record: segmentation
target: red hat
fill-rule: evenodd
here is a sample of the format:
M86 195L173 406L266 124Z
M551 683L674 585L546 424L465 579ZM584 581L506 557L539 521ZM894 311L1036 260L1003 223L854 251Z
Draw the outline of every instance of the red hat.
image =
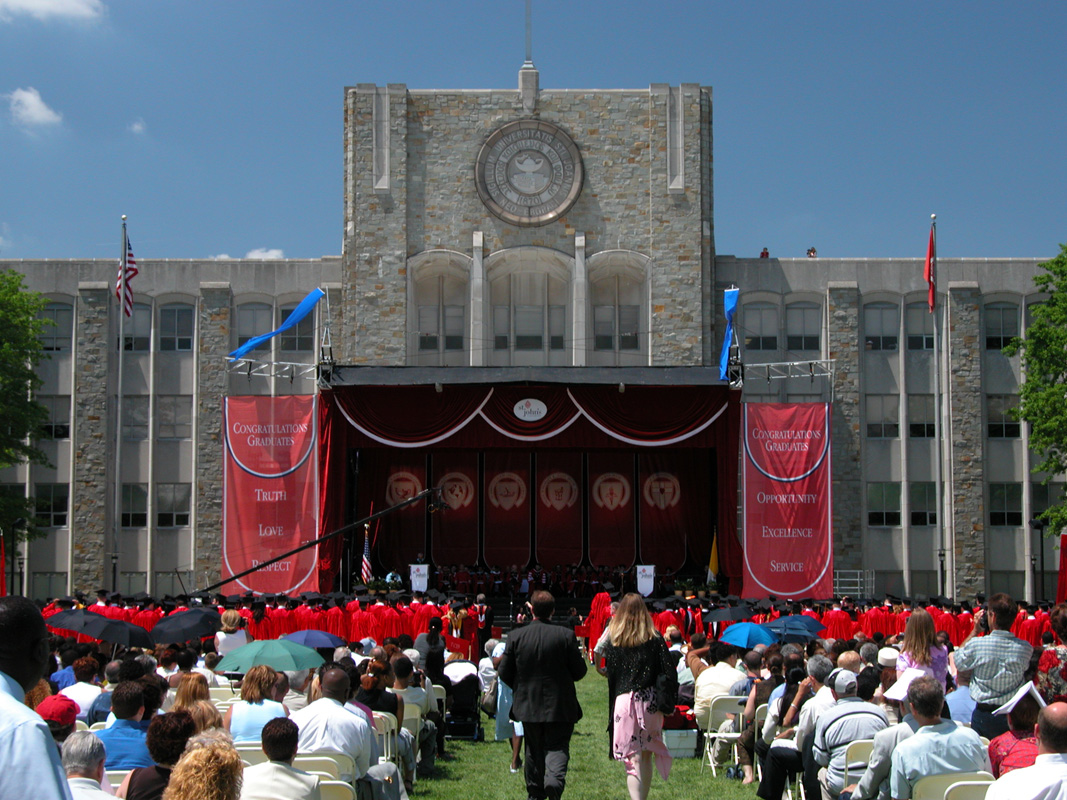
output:
M45 698L35 709L42 718L47 721L52 721L64 727L74 725L79 708L75 702L65 695L57 694Z

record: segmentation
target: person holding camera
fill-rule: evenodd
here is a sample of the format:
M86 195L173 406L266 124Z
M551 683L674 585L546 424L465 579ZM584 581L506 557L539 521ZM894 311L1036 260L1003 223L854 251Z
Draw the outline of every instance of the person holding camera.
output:
M971 670L970 694L977 704L970 720L971 726L979 735L992 739L1008 730L1008 721L1006 715L994 716L993 711L1012 697L1024 681L1033 650L1032 645L1014 636L1009 630L1016 617L1016 605L1011 596L1004 592L991 596L986 609L976 611L974 628L954 654L957 670Z

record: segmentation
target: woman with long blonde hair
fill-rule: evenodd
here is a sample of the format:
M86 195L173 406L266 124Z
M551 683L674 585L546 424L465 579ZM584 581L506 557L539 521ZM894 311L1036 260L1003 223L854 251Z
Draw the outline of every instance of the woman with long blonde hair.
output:
M911 613L905 626L904 637L896 667L898 679L908 667L920 669L927 675L935 678L944 686L946 682L948 667L948 649L937 642L937 634L932 616L925 609L917 608Z
M608 628L610 642L604 647L605 669L608 680L610 717L609 726L609 740L613 757L626 765L627 785L631 800L645 800L649 793L652 775L652 758L654 753L656 767L665 781L668 777L671 765L671 755L661 739L664 711L673 712L673 700L677 695L678 686L676 669L669 656L667 645L657 631L641 595L631 592L622 599ZM657 701L671 704L670 709L658 707Z
M173 705L171 710L187 709L194 703L201 700L210 700L210 693L206 677L200 673L190 672L182 675L178 684Z
M168 784L162 795L163 800L239 800L243 776L243 762L237 751L224 733L216 731L196 735L189 740L187 748L172 770Z

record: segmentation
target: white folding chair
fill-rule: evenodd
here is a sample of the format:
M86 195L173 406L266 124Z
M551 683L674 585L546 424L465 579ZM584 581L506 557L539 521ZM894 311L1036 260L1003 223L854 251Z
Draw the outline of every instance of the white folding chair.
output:
M708 725L704 732L704 749L701 762L701 771L706 764L711 766L713 776L717 776L717 770L713 750L716 741L728 742L733 749L741 735L741 718L744 704L747 700L747 696L740 696L722 695L712 699L709 710ZM730 715L734 715L735 730L730 732L718 730Z
M262 749L261 744L240 743L234 746L242 760L252 765L268 762L269 759Z
M958 772L927 776L918 780L912 788L912 800L944 800L947 789L955 783L964 782L992 782L995 778L988 772L981 771L979 772Z
M873 750L873 739L864 739L851 742L847 745L845 755L845 767L844 784L848 785L859 780L869 761ZM856 774L855 779L850 778L850 774Z
M102 721L91 724L87 729L92 732L103 730L107 728L107 724L105 721Z
M75 731L89 731L89 725L83 720L76 720L75 727Z
M115 790L117 790L131 770L106 770L106 775L108 780Z
M397 763L399 758L397 742L397 734L398 728L396 716L391 713L373 711L376 733L378 738L380 758Z
M944 800L985 800L986 794L991 784L989 781L958 781L947 788L944 795Z
M342 773L336 760L327 754L319 753L312 754L298 754L293 761L293 767L308 772L319 772L326 773L334 780L339 780Z
M413 704L406 704L404 708L404 718L401 727L411 732L417 743L422 724L421 717L421 709Z
M321 800L356 800L356 791L352 785L342 781L330 780L330 781L320 781L320 794Z

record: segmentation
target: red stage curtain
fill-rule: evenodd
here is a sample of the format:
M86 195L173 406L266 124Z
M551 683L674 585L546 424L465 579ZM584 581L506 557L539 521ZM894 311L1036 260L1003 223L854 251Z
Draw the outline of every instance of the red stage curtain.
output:
M449 507L443 511L432 515L433 553L433 563L445 565L472 565L478 562L478 466L476 453L463 451L443 451L432 453L433 486L443 486L442 497Z
M589 555L592 565L613 567L621 565L628 568L635 563L635 501L633 486L633 454L629 452L604 452L588 454L589 532Z
M426 488L425 454L416 451L367 449L360 453L360 517L370 514L370 507L363 504L373 500L374 511L379 511L401 502ZM372 561L376 559L376 578L378 564L387 569L406 574L406 566L415 560L416 553L426 551L426 503L417 502L384 517L371 524L372 543ZM361 531L352 535L355 548L353 559L358 562L362 549Z
M551 437L579 413L577 408L568 395L565 388L553 386L532 388L527 386L503 386L494 388L492 396L483 408L483 414L492 424L516 437ZM532 398L541 401L547 409L544 417L538 420L521 419L516 416L514 410L517 403Z
M340 409L371 434L391 442L408 443L419 443L441 436L467 420L485 400L490 391L489 387L478 387L468 390L451 388L447 391L437 392L433 386L358 387L350 391L332 392Z
M484 457L484 531L483 556L489 567L507 567L516 563L521 567L528 562L530 555L530 490L529 452L524 450L487 452Z
M738 533L737 498L738 493L740 424L741 413L740 392L732 392L729 396L731 401L724 415L714 427L715 467L714 483L718 499L717 527L716 534L721 571L728 579L728 591L733 594L740 594L743 578L743 550Z
M674 572L682 567L686 560L687 532L701 532L705 543L701 557L706 565L708 548L707 530L711 523L706 463L695 451L662 450L648 453L640 453L638 457L640 497L640 556L642 564L652 564Z
M708 422L728 402L724 392L704 388L627 386L625 392L619 392L616 386L571 386L570 391L580 407L597 423L615 433L640 442L661 442L689 435Z
M534 501L536 512L536 560L546 566L580 564L583 556L581 536L583 513L581 482L581 455L577 453L554 451L543 451L536 454L536 480L537 496Z
M319 535L323 536L346 525L345 492L346 478L345 461L347 450L347 433L352 427L332 406L336 393L324 392L320 395L319 416L320 447L319 452L320 476L320 512ZM337 536L319 546L319 590L325 592L333 589L340 567L340 562L343 549L343 537Z

